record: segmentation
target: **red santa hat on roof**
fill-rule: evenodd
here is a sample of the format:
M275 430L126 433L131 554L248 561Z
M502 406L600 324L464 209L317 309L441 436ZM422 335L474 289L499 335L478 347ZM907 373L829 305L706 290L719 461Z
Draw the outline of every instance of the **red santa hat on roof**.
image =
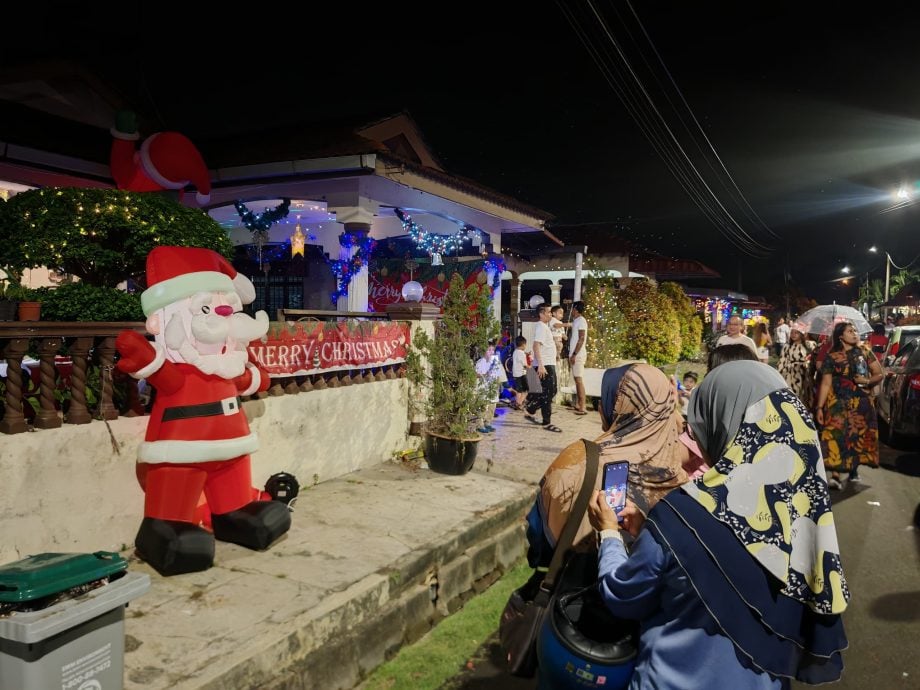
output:
M140 164L147 176L165 189L181 189L191 184L197 189L196 198L201 205L209 202L211 187L208 170L200 153L193 143L185 136L177 132L160 132L152 135L145 139L140 148L139 155Z
M148 287L141 295L141 304L146 317L164 307L199 292L236 292L244 305L255 300L255 289L252 283L245 275L238 273L224 257L211 249L192 247L160 246L153 249L147 256L146 269Z

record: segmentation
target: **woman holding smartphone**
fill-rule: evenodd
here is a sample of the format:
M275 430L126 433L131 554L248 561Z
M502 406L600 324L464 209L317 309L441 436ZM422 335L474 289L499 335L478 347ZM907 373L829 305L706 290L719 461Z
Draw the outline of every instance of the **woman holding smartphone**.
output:
M620 514L622 526L599 491L587 507L592 526L600 532L599 587L605 605L616 616L640 621L639 653L630 689L715 688L782 690L789 687L792 679L815 685L839 679L842 669L841 651L848 646L840 617L850 597L842 570L817 433L807 409L775 370L754 361L729 362L710 372L691 397L688 424L711 469L701 477L667 494L647 513L630 500ZM628 553L620 529L635 539Z
M677 440L683 428L683 419L676 404L676 390L670 379L658 369L647 364L638 363L607 370L602 379L600 409L603 433L594 441L600 446L599 466L594 485L600 490L604 465L617 461L628 461L627 495L637 505L648 511L666 493L686 482L688 478L682 466L689 456L688 449ZM529 559L532 567L548 565L552 557L553 547L564 526L584 479L586 460L585 445L577 440L562 451L546 471L540 483L540 493L528 518ZM578 550L594 550L597 544L586 514L573 542Z

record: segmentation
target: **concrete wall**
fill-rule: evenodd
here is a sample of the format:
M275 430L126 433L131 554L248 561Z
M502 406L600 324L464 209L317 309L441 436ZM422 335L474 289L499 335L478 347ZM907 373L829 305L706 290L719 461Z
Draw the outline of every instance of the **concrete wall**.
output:
M135 456L146 429L147 418L141 417L78 425L66 425L62 428L0 437L0 564L44 552L90 552L98 550L117 550L132 543L143 513L144 497L135 477ZM303 487L388 460L393 452L411 446L407 438L407 380L397 379L268 398L243 404L262 445L252 458L254 486L261 487L270 474L284 470L295 475Z

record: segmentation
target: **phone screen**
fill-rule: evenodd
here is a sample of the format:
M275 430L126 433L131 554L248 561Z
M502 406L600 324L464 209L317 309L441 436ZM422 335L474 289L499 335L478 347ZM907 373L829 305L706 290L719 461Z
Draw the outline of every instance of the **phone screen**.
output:
M608 505L618 514L625 506L627 490L629 461L617 461L604 464L604 469L602 486Z

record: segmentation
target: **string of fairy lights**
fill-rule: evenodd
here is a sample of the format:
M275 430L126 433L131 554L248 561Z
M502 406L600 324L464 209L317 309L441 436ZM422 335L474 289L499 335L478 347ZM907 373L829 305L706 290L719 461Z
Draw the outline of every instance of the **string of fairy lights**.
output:
M432 257L449 254L451 251L458 252L466 243L471 241L471 232L480 232L475 228L466 224L462 225L456 234L448 235L440 235L428 231L413 221L411 215L398 208L394 208L394 212L400 220L404 229L414 242L418 249L427 253Z

